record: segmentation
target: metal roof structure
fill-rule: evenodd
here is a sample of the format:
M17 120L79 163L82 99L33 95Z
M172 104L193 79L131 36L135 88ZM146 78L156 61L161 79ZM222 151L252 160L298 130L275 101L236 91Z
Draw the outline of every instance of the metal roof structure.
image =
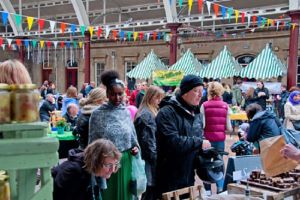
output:
M209 15L205 5L199 13L197 4L197 0L193 1L193 6L190 13L188 7L188 0L184 0L181 9L177 0L0 0L2 11L49 20L87 26L106 26L112 29L119 29L131 31L142 31L167 30L166 23L178 22L184 24L179 31L187 31L192 32L200 30L215 31L220 30L227 31L241 30L248 29L247 24L235 23L234 16L231 17L234 19L229 22L220 15L216 16ZM210 0L211 2L219 4L226 7L231 7L250 14L258 15L272 19L277 19L289 10L289 0L254 0L250 1L240 0ZM58 30L53 33L45 26L45 30L38 32L38 23L35 21L31 30L27 30L26 20L23 20L23 26L19 28L10 16L8 26L0 25L0 36L7 37L27 36L40 37L62 37L57 26ZM80 30L76 30L79 36Z

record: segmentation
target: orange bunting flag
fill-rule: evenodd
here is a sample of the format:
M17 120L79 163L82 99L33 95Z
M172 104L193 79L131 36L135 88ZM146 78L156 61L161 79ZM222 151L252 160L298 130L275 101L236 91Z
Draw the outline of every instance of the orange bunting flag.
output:
M133 35L134 40L135 42L138 36L138 32L134 32Z
M60 28L61 26L61 31L63 35L64 33L66 28L66 24L62 22Z
M93 37L94 27L90 26L89 27L90 37L92 38Z
M40 43L40 47L43 48L44 46L44 40L41 40Z
M218 4L214 4L213 8L215 13L216 18L217 17L219 12L219 5Z
M241 13L242 17L242 23L246 22L245 21L245 13L243 12Z
M117 40L117 32L118 34L117 30L112 30L113 38L115 40Z
M44 27L45 20L43 19L38 19L39 30L42 31Z
M255 15L253 16L252 17L253 24L255 24L257 19L257 17Z
M153 40L156 40L157 36L157 32L154 31L153 34Z
M194 0L188 0L188 6L189 12L191 12L193 1Z
M27 20L28 26L28 30L31 30L33 23L34 18L33 17L29 17L28 15Z
M238 23L239 11L237 10L235 10L235 17L236 23Z
M65 45L64 41L61 41L60 46L62 48L64 48Z
M19 49L21 45L21 39L16 39L16 43L18 47Z
M272 26L275 26L276 24L276 20L272 20Z
M294 31L296 24L294 22L292 25L292 30Z
M203 0L198 0L198 11L201 12L202 12L203 4Z
M102 28L100 27L98 27L97 36L98 39L100 39L102 32Z

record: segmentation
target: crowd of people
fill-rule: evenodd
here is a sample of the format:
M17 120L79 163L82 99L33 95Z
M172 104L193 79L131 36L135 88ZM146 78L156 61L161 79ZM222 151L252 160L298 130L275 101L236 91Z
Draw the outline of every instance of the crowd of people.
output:
M147 179L147 187L142 196L143 200L159 199L163 193L194 185L195 181L195 159L199 153L212 147L221 152L225 150L226 132L234 130L230 119L230 105L240 106L245 109L249 122L244 138L256 146L254 153L259 153L259 141L269 137L280 135L280 127L297 130L296 122L300 120L300 88L294 87L288 92L286 86L282 85L280 94L275 95L278 108L278 113L267 109L267 100L271 95L263 82L258 81L256 89L250 87L244 94L241 89L242 79L238 79L231 90L228 84L223 85L216 80L207 83L197 76L187 75L182 79L179 88L175 90L173 95L168 95L158 86L148 86L147 82L138 83L135 90L130 93L116 71L109 70L102 73L101 80L103 86L97 87L94 82L84 85L78 95L76 87L70 86L67 90L66 95L60 95L56 90L54 85L45 81L40 88L42 100L40 108L40 117L42 121L50 121L52 111L61 110L62 114L71 125L73 133L79 142L79 148L70 151L68 160L52 169L54 184L53 198L57 200L62 199L66 200L71 199L86 200L90 199L127 200L134 198L129 188L132 172L132 159L139 154L145 162L145 171ZM25 67L20 62L12 60L0 63L0 83L21 84L31 83L30 77ZM300 161L300 150L288 143L281 151L283 157ZM223 192L223 180L218 180L217 185L217 192ZM205 190L210 191L210 184L205 184Z

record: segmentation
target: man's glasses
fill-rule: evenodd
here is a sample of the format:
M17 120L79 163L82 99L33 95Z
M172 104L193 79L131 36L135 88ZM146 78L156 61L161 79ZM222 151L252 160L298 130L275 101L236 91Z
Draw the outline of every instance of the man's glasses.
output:
M118 162L114 164L112 163L105 163L101 164L103 165L103 167L110 169L117 170L122 167L121 166L120 162Z

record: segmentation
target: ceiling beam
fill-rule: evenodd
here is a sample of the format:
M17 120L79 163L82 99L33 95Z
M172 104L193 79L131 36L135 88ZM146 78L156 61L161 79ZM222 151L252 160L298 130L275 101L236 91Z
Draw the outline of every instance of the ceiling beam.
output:
M14 19L11 18L13 17L9 14L8 17L9 23L13 30L13 32L15 36L19 36L23 31L22 27L17 26ZM4 11L9 12L7 13L16 13L15 10L12 5L10 1L11 0L0 0L0 3Z
M82 0L71 0L71 2L75 11L79 24L80 25L89 26L90 24L88 16L83 3Z
M167 23L174 23L178 22L176 6L176 1L173 0L169 1L171 0L163 0L164 7L167 20Z

